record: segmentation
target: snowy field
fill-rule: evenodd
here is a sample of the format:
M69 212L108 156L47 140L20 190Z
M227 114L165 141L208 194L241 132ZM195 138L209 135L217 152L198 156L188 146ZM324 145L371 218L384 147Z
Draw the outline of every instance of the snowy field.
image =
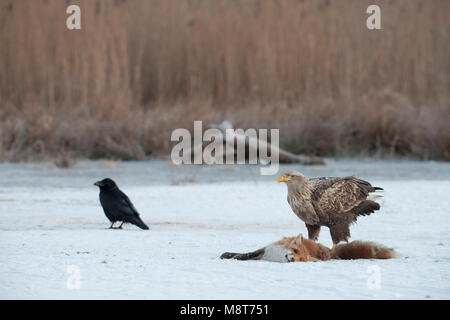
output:
M170 167L165 161L117 163L111 162L81 162L73 169L58 169L48 163L28 164L0 164L0 298L7 299L313 299L450 299L450 164L436 162L328 160L328 165L320 167L284 166L280 171L296 169L310 176L337 176L355 174L385 189L381 210L368 217L363 217L351 228L352 240L375 241L396 249L404 258L392 260L331 261L315 263L274 263L262 261L246 261L220 260L218 256L225 251L247 252L264 246L285 236L307 234L305 226L292 212L286 200L286 186L277 184L277 176L260 177L257 167ZM112 177L134 203L151 230L144 231L128 224L123 230L108 230L109 223L103 213L98 200L98 188L91 184L103 177ZM331 241L328 229L323 227L319 241L331 247ZM79 270L79 288L76 279Z

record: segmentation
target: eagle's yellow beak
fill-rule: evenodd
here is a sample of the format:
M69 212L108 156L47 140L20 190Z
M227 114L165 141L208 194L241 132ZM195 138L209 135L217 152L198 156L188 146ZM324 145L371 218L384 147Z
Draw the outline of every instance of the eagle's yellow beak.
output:
M291 181L290 180L286 174L284 174L282 175L278 178L278 183L285 182Z

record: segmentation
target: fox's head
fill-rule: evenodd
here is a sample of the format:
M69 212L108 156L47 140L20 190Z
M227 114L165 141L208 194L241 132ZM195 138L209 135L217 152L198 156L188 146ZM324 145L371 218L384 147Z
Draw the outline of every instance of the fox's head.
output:
M300 234L292 240L288 247L291 251L295 261L298 262L303 262L308 261L308 258L309 254L307 249L303 243L304 240L302 234Z

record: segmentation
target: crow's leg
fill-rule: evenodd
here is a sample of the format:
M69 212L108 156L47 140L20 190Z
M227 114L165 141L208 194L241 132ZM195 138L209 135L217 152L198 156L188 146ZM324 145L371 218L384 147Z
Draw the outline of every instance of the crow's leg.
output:
M114 229L113 224L114 226L115 222L112 222L111 227L110 225L109 229Z
M121 224L118 228L118 229L122 229L122 224L123 226L124 222L123 220Z

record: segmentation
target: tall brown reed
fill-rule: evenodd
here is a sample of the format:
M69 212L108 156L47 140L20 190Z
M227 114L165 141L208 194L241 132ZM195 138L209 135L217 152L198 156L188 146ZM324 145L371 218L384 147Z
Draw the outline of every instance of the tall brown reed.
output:
M280 128L281 144L293 151L324 155L410 155L426 159L450 159L450 23L448 17L450 2L445 0L401 0L393 1L343 0L339 1L319 0L83 0L76 1L46 0L0 0L0 160L28 160L49 158L64 152L76 157L134 159L168 153L170 132L177 127L192 127L192 120L217 121L227 118L240 127ZM77 3L82 9L82 31L69 31L65 26L66 6ZM365 26L367 5L377 3L382 9L382 30L370 31Z

